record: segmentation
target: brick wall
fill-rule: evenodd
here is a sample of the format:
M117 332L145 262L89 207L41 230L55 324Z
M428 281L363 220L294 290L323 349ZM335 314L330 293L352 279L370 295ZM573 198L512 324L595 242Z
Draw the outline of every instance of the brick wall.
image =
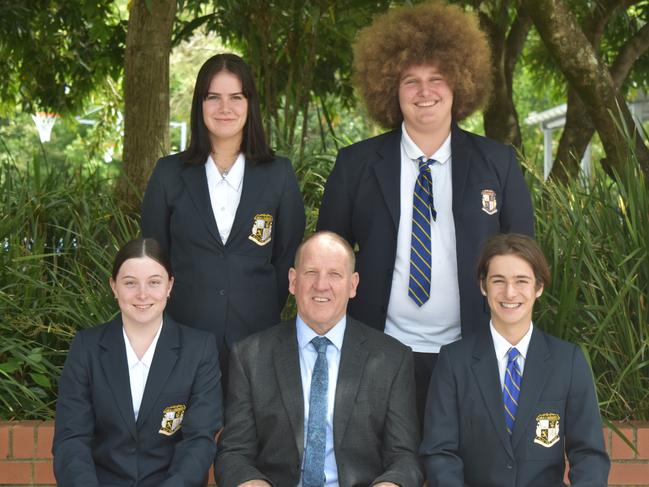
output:
M0 422L0 486L28 486L49 487L55 485L52 469L51 445L53 436L53 424L49 422ZM605 440L612 462L609 486L649 487L649 423L634 423L616 424L625 436L636 448L637 454L616 434L608 428L604 429ZM212 474L210 472L210 484L214 486Z

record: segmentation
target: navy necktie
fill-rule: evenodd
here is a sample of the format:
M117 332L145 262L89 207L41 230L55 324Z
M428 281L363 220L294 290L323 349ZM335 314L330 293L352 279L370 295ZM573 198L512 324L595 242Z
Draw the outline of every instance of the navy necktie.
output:
M430 235L431 219L436 220L436 211L434 207L432 188L432 178L429 165L437 161L431 160L426 160L423 156L418 159L419 167L419 173L415 185L413 197L413 206L409 284L408 295L418 306L422 306L429 298L431 281L431 239Z
M311 341L318 354L312 374L309 401L309 411L303 475L302 482L302 487L323 487L325 482L324 465L326 441L327 415L328 367L326 349L330 341L325 337L316 337Z
M505 411L506 428L510 436L513 431L518 405L522 378L520 369L516 360L520 354L516 348L512 347L508 353L508 361L504 379L503 396L503 400Z

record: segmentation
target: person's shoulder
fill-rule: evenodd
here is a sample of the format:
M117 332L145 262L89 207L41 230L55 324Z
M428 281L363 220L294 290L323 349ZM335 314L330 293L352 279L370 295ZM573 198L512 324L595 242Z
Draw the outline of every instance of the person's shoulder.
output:
M119 327L119 323L113 320L87 328L81 329L76 332L74 340L80 344L83 344L83 348L90 349L99 345L108 331L114 327Z
M295 320L289 320L275 325L246 337L235 344L232 349L233 353L243 356L259 357L265 350L269 350L273 347L271 345L291 335L291 331L295 326Z
M550 352L557 357L572 357L576 353L581 353L580 347L574 343L554 336L541 330L535 326L535 328L540 337L542 337L547 345Z
M154 168L154 173L162 177L176 177L181 170L186 166L182 161L178 152L174 154L168 155L158 159Z
M195 328L172 320L167 316L163 319L177 328L180 335L184 343L197 345L214 342L215 346L215 338L213 333Z
M395 129L367 139L362 140L340 149L339 155L347 155L359 153L364 153L370 151L374 151L379 149L387 143L394 141L400 142L401 133L400 129Z
M347 327L355 328L357 332L365 338L367 343L370 347L384 350L391 354L401 354L412 351L411 349L393 337L384 333L348 316L347 321Z
M513 149L511 145L508 145L485 136L476 134L457 127L456 127L454 131L455 136L460 138L460 140L468 141L482 153L486 155L497 156L495 157L505 156L509 157Z

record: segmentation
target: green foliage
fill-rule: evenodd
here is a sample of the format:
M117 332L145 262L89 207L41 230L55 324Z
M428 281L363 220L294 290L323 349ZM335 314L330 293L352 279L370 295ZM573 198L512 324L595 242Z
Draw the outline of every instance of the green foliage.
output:
M579 180L568 183L545 183L537 176L532 186L537 226L537 238L550 262L554 277L538 305L538 323L544 329L555 335L580 344L587 354L594 372L602 414L609 419L649 420L649 293L649 228L646 223L649 212L649 197L646 182L637 164L632 161L625 173L611 180L601 170L586 188Z
M52 416L60 367L66 355L69 341L76 330L105 321L115 313L115 306L108 289L107 281L113 256L119 246L137 234L137 222L122 214L113 198L113 180L105 177L103 171L80 168L70 164L50 164L42 155L17 161L5 150L0 159L0 335L3 339L0 349L0 419L44 419Z
M11 112L18 105L28 112L42 110L68 114L79 110L86 98L107 75L117 79L121 72L127 22L120 18L119 11L113 2L98 2L90 0L71 2L63 0L34 0L27 2L20 0L4 0L0 9L0 57L3 61L0 65L0 111Z

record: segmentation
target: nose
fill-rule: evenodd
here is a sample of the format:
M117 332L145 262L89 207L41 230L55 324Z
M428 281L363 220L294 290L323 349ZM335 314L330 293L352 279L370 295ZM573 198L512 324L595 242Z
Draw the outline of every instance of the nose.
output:
M327 276L324 274L319 274L316 279L314 285L314 286L316 290L324 290L328 289L328 283Z
M139 285L137 289L137 298L140 299L145 299L147 295L147 292L146 285L142 284L144 285Z
M230 110L229 106L229 102L225 97L220 99L218 109L222 112L229 112Z
M505 290L505 293L506 297L511 298L509 297L514 297L517 293L515 284L510 282L507 282Z

